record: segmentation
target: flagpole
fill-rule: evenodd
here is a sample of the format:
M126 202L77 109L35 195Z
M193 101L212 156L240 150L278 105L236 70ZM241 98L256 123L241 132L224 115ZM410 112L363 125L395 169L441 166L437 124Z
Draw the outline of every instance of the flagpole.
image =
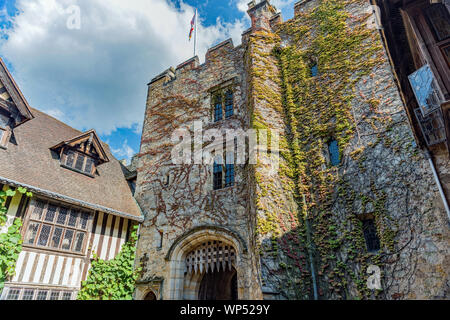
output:
M197 35L197 31L198 25L197 21L198 21L197 13L197 9L196 8L195 15L195 24L194 26L195 30L194 41L194 58L196 55L196 49Z

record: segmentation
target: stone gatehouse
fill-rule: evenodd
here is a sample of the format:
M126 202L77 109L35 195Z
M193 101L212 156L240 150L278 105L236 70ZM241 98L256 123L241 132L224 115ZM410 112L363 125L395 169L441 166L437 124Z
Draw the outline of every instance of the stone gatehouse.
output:
M449 279L448 151L449 125L449 6L444 3L432 4L427 0L395 1L337 0L303 0L295 4L295 17L285 22L269 1L250 2L248 12L253 26L242 34L242 44L235 47L230 39L208 49L203 65L195 57L156 76L149 84L143 134L137 164L136 198L146 217L140 229L137 262L144 268L135 292L137 299L448 299ZM210 164L173 164L172 149L182 142L205 148L214 141L196 141L195 136L215 128L216 136L226 135L227 130L277 130L280 136L278 147L273 142L267 151L259 150L257 164L235 163L224 151L222 159ZM270 156L276 156L279 168L275 176L262 160ZM189 129L194 140L172 135L181 126ZM435 79L422 87L413 79L418 69L426 79ZM201 122L203 132L196 132L195 122ZM426 100L415 99L425 90Z

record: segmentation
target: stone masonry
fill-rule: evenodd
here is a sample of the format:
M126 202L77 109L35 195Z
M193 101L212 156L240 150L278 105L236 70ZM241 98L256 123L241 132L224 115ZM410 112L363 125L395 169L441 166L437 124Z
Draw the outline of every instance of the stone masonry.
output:
M252 27L243 33L241 45L235 47L230 39L208 49L204 65L195 57L158 75L149 84L141 149L137 161L137 184L135 196L145 215L145 220L141 227L136 260L143 268L135 293L135 299L143 299L150 290L160 299L196 299L204 273L186 273L185 257L205 242L220 241L236 250L237 295L239 299L435 299L449 298L449 223L427 159L415 145L406 113L378 30L367 27L369 0L302 0L295 5L295 18L284 22L268 0L248 3ZM173 164L171 157L173 149L187 138L172 140L175 130L184 127L190 130L192 147L214 145L212 141L202 143L194 139L199 121L203 130L216 129L223 135L230 129L278 130L280 141L278 150L273 144L269 153L260 151L257 164L236 164L234 186L213 190L213 164ZM234 115L214 123L214 92L229 89L233 91ZM374 220L380 244L378 252L367 252L362 220ZM380 269L381 289L367 287L369 265ZM334 139L339 147L339 165L332 165L328 143ZM279 162L280 169L274 175L263 160L270 156ZM438 165L448 189L448 160L441 160ZM318 75L310 75L313 65L318 67Z

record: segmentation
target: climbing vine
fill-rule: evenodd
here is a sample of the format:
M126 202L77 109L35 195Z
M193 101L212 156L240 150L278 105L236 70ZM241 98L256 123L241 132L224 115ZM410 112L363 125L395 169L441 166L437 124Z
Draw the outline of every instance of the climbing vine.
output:
M82 282L82 285L77 297L78 300L131 300L134 290L136 281L140 272L140 267L134 267L136 247L136 242L138 238L137 231L138 226L134 226L129 239L122 247L118 255L112 260L107 260L100 259L95 253L93 258L90 271L86 280Z
M375 187L373 181L369 193L354 189L349 177L343 174L344 153L351 144L350 159L356 162L360 174L367 172L366 155L379 145L399 151L399 147L388 135L393 124L390 114L380 109L381 98L360 89L376 76L375 71L387 62L378 33L366 27L367 14L353 16L349 7L364 6L366 2L358 0L321 0L314 8L300 12L292 19L277 26L275 32L258 31L251 35L249 42L250 88L249 96L256 97L249 107L253 115L252 127L259 129L274 127L273 117L268 117L268 110L284 119L285 133L280 142L280 178L283 188L277 188L275 181L261 174L262 164L257 165L255 177L259 190L256 201L258 211L257 232L261 239L272 238L271 243L261 242L262 263L270 258L280 257L279 268L268 267L270 276L281 280L279 290L288 297L297 298L312 297L313 280L319 286L319 295L324 298L370 298L375 293L367 289L367 265L372 264L382 266L384 256L395 249L396 225L386 213L386 194ZM355 203L361 203L363 212L370 211L375 221L382 248L377 254L367 253L361 219L355 212ZM333 167L327 159L327 144L332 138L338 142L341 164ZM358 125L368 125L375 131L376 141L362 144L358 129ZM290 192L297 208L295 213L286 204L286 192ZM355 105L368 112L355 111ZM312 266L315 266L316 280L312 274ZM317 74L312 72L312 67L317 67ZM376 88L378 83L369 83Z
M16 263L22 248L22 238L20 233L20 229L22 226L22 220L19 218L15 218L12 224L8 228L6 232L0 233L0 291L4 288L4 283L9 276L14 276L15 272ZM7 213L8 209L6 206L7 199L15 196L18 191L23 196L31 197L32 193L27 191L27 189L19 186L16 191L9 188L6 191L0 190L0 228L3 228L7 223L8 218Z

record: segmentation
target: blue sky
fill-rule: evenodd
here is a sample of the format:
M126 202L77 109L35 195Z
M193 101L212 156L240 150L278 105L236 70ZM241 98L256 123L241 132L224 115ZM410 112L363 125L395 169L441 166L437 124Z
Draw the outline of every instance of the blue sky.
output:
M240 43L240 34L250 26L246 11L248 0L127 0L0 0L0 53L31 106L46 112L80 130L96 129L102 139L109 144L114 155L119 159L130 159L133 154L139 152L141 130L144 114L147 89L146 85L150 79L170 66L174 66L192 57L193 44L186 39L195 7L199 12L198 46L197 51L201 62L208 47L231 37L236 45ZM272 0L281 9L285 18L292 18L294 0ZM80 28L68 28L68 22L73 16L72 6L79 8Z

